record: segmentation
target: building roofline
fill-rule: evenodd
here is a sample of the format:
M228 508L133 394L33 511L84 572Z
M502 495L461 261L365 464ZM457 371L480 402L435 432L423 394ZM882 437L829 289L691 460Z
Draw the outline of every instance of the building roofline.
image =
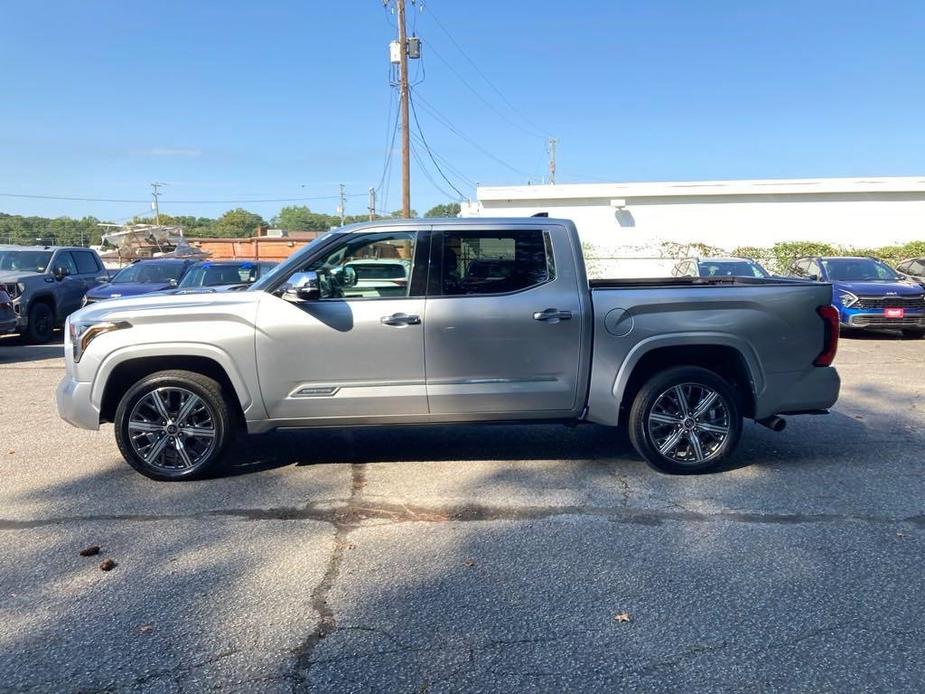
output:
M477 190L477 198L481 202L517 200L548 200L586 198L606 198L619 199L649 197L679 197L737 195L823 194L844 193L925 193L925 176L905 177L875 177L841 178L727 180L697 181L600 183L557 184L505 186L480 186Z

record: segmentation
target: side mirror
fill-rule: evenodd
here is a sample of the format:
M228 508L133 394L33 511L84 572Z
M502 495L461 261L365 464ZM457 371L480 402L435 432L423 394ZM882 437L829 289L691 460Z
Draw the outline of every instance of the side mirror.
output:
M170 278L168 281L169 286L175 289L178 285L178 281L174 278Z
M822 279L816 274L811 274L807 276L810 281L818 282Z
M101 283L108 283L112 280L108 274L104 274L97 277L96 280Z
M320 284L317 272L310 271L294 273L284 287L284 298L291 301L307 301L316 300L321 298Z
M53 275L56 280L60 281L64 279L69 274L66 268L62 266L55 266L53 270Z

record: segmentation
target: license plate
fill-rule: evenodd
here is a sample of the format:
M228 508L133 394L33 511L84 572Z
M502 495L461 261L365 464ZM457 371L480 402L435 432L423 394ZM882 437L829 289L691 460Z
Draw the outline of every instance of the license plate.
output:
M899 319L904 318L905 308L885 308L885 318L897 318Z

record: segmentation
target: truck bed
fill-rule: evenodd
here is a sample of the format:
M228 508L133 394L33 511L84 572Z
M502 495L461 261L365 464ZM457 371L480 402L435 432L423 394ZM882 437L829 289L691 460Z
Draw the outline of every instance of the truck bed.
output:
M609 278L589 280L590 289L616 289L625 288L668 287L715 286L770 286L818 284L807 280L784 278L716 277L709 278L695 277L668 277L656 278Z

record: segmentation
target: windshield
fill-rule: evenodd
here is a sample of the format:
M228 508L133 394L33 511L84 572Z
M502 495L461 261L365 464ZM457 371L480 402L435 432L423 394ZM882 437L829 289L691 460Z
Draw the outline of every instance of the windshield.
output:
M769 274L760 266L756 263L744 261L700 261L700 277L753 277L760 278L769 277Z
M112 280L112 284L125 283L150 283L165 284L172 280L179 280L184 267L182 263L170 262L172 263L142 261L129 266L118 272Z
M184 288L204 287L225 285L246 284L254 282L257 277L257 263L223 264L204 263L193 267L184 277L179 287Z
M893 270L886 265L876 260L865 258L858 258L854 259L833 259L821 261L827 273L829 280L840 281L896 281L900 278Z
M51 258L52 253L48 251L14 250L0 251L0 271L15 271L44 272L46 269Z
M406 279L408 274L406 265L396 263L362 263L352 262L347 264L356 270L358 280L400 279Z

